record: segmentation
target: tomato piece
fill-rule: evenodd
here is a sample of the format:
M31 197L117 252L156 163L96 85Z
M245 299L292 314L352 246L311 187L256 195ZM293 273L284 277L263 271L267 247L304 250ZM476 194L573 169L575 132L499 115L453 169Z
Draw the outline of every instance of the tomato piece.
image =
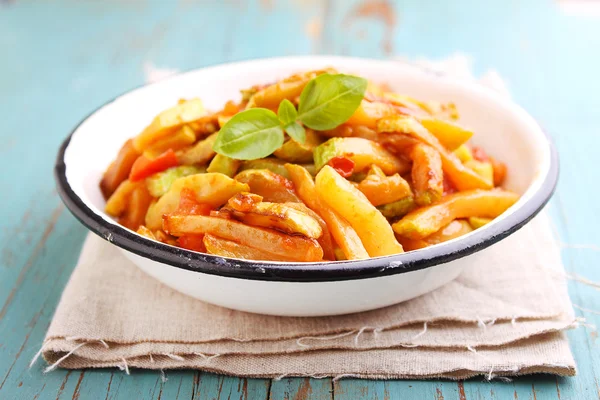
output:
M507 167L504 163L497 160L490 156L480 147L473 146L471 150L474 159L481 162L489 162L493 165L494 181L494 186L498 186L502 184L506 177L507 171Z
M228 116L232 116L238 113L240 110L239 106L237 104L230 100L225 105L222 112L222 115Z
M193 191L188 188L184 188L180 193L180 200L178 208L175 212L175 214L184 215L200 215L207 216L211 214L212 208L210 205L198 202Z
M160 241L160 242L172 245L176 245L176 239L166 234L163 230L157 230L153 232L155 237L156 237L156 240Z
M388 104L393 104L390 100L383 97L367 91L364 96L364 99L369 102L373 103L378 102Z
M104 174L100 184L100 188L106 200L116 191L120 184L128 178L132 166L139 156L139 154L133 145L133 140L129 139L123 146L119 152L117 157L114 162L112 162Z
M488 154L481 147L473 146L472 149L472 154L474 159L481 162L485 162L490 160L490 158Z
M189 250L206 253L207 251L205 246L203 242L204 236L202 233L197 235L186 235L182 236L177 239L177 244L181 247Z
M343 177L346 178L350 177L353 173L355 164L354 161L348 158L344 157L337 156L329 160L328 165L330 166L338 173Z
M419 113L414 110L408 109L410 108L394 105L394 109L403 115L407 115L412 116L419 115Z
M492 157L490 157L490 163L491 161L493 167L494 185L496 186L500 186L504 181L506 177L507 173L507 168L506 164L497 160Z
M448 179L446 174L444 174L443 185L443 196L444 196L457 192L457 190L456 188L449 179Z
M133 164L129 177L129 180L133 182L141 180L158 172L161 172L167 169L178 165L176 154L171 148L152 160L143 155L139 156Z

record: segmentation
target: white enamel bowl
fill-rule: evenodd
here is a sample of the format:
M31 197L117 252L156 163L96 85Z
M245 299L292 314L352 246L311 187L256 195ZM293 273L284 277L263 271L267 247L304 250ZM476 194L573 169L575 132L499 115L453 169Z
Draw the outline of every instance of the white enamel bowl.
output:
M396 62L328 56L309 56L266 59L220 65L188 72L163 81L133 90L101 107L79 124L65 141L59 152L55 172L61 197L72 213L92 231L121 248L126 256L141 269L170 287L201 300L229 308L257 313L291 316L313 316L343 314L379 308L401 302L431 291L456 278L464 267L466 258L485 258L487 247L511 234L530 220L550 198L556 184L558 173L558 160L552 145L536 121L518 106L480 87L429 73ZM287 263L259 262L225 258L193 252L149 240L119 225L103 212L104 202L97 184L124 141L140 132L155 115L181 98L200 97L209 109L218 109L229 99L238 99L240 89L281 78L295 72L327 66L389 84L395 90L418 98L455 102L461 115L461 122L475 130L474 142L510 166L506 187L523 195L517 203L492 223L465 236L422 250L368 260L322 263Z

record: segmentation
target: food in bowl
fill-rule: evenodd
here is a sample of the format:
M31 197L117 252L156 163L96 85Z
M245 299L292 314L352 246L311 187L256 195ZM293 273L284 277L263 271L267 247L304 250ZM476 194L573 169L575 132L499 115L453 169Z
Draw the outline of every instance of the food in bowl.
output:
M507 174L507 166L468 142L474 133L458 124L458 112L454 105L419 100L393 92L361 77L341 74L331 68L296 74L272 84L255 86L243 91L240 101L228 101L220 112L207 112L199 99L184 100L157 115L143 131L125 143L101 180L100 187L106 200L106 212L124 226L152 239L191 250L227 257L256 260L299 262L351 260L390 255L430 246L459 237L483 226L512 206L520 198L517 194L500 188Z

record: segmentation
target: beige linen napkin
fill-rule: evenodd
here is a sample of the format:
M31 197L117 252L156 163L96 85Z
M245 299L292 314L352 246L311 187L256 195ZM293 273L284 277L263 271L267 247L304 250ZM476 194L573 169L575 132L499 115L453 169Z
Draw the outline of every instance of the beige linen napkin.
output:
M378 310L343 316L311 318L289 318L258 315L230 310L204 303L174 291L148 276L128 261L116 247L93 235L87 238L80 259L60 302L43 346L43 355L51 367L80 368L94 367L193 368L243 376L274 377L286 375L309 376L356 376L372 378L419 378L434 377L463 378L479 374L491 376L540 372L568 375L575 374L575 365L566 339L561 331L576 325L564 281L556 278L562 269L558 247L553 239L547 216L541 215L520 231L490 248L484 262L471 260L460 277L440 289L410 301Z

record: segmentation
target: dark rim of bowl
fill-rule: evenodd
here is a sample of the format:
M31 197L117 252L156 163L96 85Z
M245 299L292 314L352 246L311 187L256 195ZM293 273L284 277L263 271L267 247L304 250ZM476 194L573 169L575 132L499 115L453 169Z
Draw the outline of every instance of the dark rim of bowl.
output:
M241 279L272 281L310 282L336 281L372 278L414 271L449 262L472 254L488 247L517 231L538 214L550 199L557 185L559 170L558 154L550 138L545 134L550 154L550 164L549 169L538 191L526 202L505 218L485 228L475 231L467 236L451 242L439 244L420 250L394 255L363 260L309 263L275 263L226 258L187 250L148 239L115 223L110 223L90 209L85 203L72 189L66 178L65 152L73 135L82 123L99 110L119 97L117 97L86 116L71 132L59 149L55 166L55 177L60 197L72 214L84 225L100 237L134 254L168 265L190 271Z

